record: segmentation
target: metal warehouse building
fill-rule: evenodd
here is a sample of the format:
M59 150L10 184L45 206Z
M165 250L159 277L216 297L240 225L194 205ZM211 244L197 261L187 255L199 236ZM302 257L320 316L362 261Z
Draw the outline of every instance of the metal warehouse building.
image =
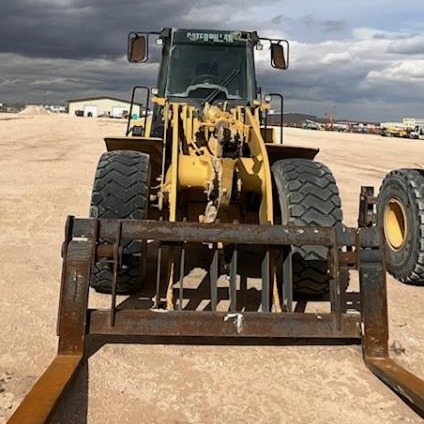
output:
M83 98L67 100L69 114L74 115L89 117L110 116L116 118L121 118L125 111L129 111L131 103L129 101L117 98L101 96L97 97Z

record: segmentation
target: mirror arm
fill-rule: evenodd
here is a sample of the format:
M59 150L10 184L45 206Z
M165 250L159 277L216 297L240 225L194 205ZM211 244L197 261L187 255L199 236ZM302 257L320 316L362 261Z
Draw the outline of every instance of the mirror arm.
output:
M132 31L128 33L127 50L127 56L128 60L130 58L131 46L131 40L132 36L136 36L134 37L137 38L141 36L145 36L146 38L145 48L146 50L145 59L141 62L144 62L148 60L149 54L149 39L150 35L159 35L159 36L163 33L155 31L144 32L136 31Z
M290 45L288 40L286 39L280 39L264 37L259 37L259 40L268 41L271 45L272 43L279 44L283 43L286 47L286 53L287 51L286 58L287 56L286 63L286 67L284 68L285 70L289 68L289 59L290 55L289 53Z

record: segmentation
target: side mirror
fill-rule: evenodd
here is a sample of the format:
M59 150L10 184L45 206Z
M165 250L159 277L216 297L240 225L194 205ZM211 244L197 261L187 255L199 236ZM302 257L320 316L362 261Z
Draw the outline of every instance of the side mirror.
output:
M284 48L281 44L271 43L271 66L274 68L284 70L288 68L285 56Z
M134 63L144 62L147 58L147 47L146 36L134 33L132 33L129 38L128 53L128 58L129 62Z

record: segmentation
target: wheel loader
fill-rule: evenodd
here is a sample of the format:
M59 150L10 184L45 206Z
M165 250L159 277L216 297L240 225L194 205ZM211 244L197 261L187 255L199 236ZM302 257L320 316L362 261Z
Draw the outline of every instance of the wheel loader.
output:
M156 91L140 85L133 90L145 90L147 100L137 115L135 103L131 109L125 137L106 137L106 152L100 157L94 180L89 219L68 216L62 252L63 267L58 320L59 347L57 356L10 419L10 423L44 423L50 420L61 397L65 394L87 355L86 340L94 335L102 335L105 342L115 337L130 336L141 342L145 336L164 337L176 343L187 339L215 343L225 340L233 343L283 341L361 342L365 363L375 374L418 411L424 411L424 382L389 358L385 262L380 234L376 227L348 228L343 225L340 196L332 172L315 158L319 149L296 147L278 143L279 138L265 122L271 104L257 85L254 60L256 50L269 49L270 64L277 72L289 68L289 43L282 39L261 37L254 31L191 30L167 28L155 33L131 32L128 39L128 58L131 63L146 62L154 39L163 47ZM198 288L190 286L190 273L196 265L196 255L206 272L202 302L191 301ZM110 297L110 309L88 309L89 294L93 289ZM360 275L359 305L347 288L347 275L356 270ZM137 299L137 293L144 293L144 302L133 309L117 303L117 294L125 294ZM301 304L315 298L329 307L326 311L306 312ZM253 290L246 290L246 280L252 276L259 282ZM367 206L362 199L360 210L366 217Z

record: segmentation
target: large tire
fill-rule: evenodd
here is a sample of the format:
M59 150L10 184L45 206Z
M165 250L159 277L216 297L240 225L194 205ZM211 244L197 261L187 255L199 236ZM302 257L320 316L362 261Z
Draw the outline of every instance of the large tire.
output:
M402 283L424 285L424 171L417 169L398 169L387 174L380 188L377 205L377 225L383 228L384 233L387 268L390 273Z
M338 227L342 227L342 217L341 202L336 182L330 170L324 164L305 159L286 159L275 162L272 168L273 176L278 191L282 225ZM314 296L321 295L328 291L330 277L328 272L329 268L328 259L328 248L321 246L304 246L300 247L293 247L293 284L294 290L298 295Z
M91 201L90 216L98 218L139 219L146 219L148 208L150 185L150 157L146 154L134 151L112 151L102 154L99 160L94 181ZM142 285L143 264L144 260L142 253L144 249L141 241L132 241L125 244L123 250L122 266L118 273L117 280L117 293L123 294L135 291ZM112 268L110 264L104 263L96 263L92 270L91 286L98 292L111 293L112 287Z

